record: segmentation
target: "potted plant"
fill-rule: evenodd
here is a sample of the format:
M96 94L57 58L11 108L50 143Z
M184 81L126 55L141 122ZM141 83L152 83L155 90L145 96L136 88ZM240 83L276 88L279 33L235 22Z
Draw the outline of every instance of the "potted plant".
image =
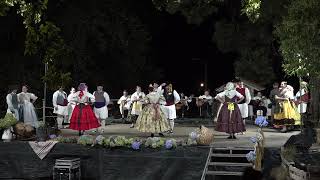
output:
M7 113L3 119L0 119L0 129L3 130L2 139L7 142L10 142L12 139L12 126L14 126L17 122L17 121L13 114L11 113Z
M46 141L48 137L47 129L46 125L44 121L40 121L39 123L39 127L37 128L36 129L36 137L37 141Z

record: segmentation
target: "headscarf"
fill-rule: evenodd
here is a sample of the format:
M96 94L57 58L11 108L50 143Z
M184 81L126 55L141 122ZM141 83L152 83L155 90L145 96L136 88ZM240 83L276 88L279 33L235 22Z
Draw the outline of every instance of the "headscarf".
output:
M231 82L228 82L226 85L225 90L225 94L227 97L231 97L232 95L232 93L235 89L235 84Z

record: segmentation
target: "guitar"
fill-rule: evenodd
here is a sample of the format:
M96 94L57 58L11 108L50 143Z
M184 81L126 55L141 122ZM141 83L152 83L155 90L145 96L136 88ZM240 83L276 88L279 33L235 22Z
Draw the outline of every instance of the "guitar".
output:
M196 98L196 103L197 107L202 107L204 104L209 103L211 105L213 103L213 99L208 99L202 98L204 99Z

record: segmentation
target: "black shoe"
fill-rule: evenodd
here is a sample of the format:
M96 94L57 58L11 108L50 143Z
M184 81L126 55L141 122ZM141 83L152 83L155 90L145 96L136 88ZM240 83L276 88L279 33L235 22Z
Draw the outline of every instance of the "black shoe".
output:
M154 137L154 135L155 134L151 133L151 137Z
M237 139L235 135L234 136L233 134L232 139Z
M160 137L164 137L164 134L160 133L159 134Z
M230 135L227 139L232 139L234 138Z

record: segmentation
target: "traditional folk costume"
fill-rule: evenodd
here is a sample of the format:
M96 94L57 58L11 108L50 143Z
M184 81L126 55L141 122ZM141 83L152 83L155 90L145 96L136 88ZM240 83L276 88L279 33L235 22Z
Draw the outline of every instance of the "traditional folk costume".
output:
M238 106L240 110L242 118L244 119L248 118L249 114L249 110L248 106L249 102L250 104L251 98L250 92L248 88L244 86L238 86L236 89L236 91L240 93L240 94L245 97L244 98L241 102L238 103Z
M23 119L24 123L32 126L36 128L39 126L38 121L37 114L36 116L35 108L31 100L35 101L38 97L31 93L26 92L22 92L18 94L18 98L20 105L20 107L22 114L19 116L24 118Z
M66 122L69 123L70 123L70 118L71 120L72 113L76 105L76 103L74 102L72 102L72 98L75 93L76 93L75 88L72 88L70 92L70 93L67 98L68 102L68 117Z
M293 87L289 85L285 85L280 88L280 97L276 97L277 100L278 98L278 103L279 107L276 111L274 115L274 124L276 128L281 128L285 131L287 130L286 127L289 126L296 125L300 125L301 123L301 118L299 113L293 101L294 99L294 91Z
M101 126L101 128L104 128L105 126L106 120L108 117L108 110L107 105L109 104L110 100L109 96L106 92L102 91L95 91L93 94L95 98L94 106L94 110L95 116L99 119ZM102 129L101 131L103 132L104 130Z
M163 96L165 97L165 103L162 107L163 110L166 116L169 121L171 130L170 129L170 133L173 133L174 125L174 121L176 118L176 107L175 105L180 101L180 97L178 93L174 90L172 89L172 85L170 84L165 88Z
M296 93L295 100L297 105L298 111L301 114L303 114L307 112L307 105L309 101L309 95L308 90L306 86L307 86L307 83L305 82L301 82L301 90L300 90Z
M67 120L68 112L68 106L67 93L62 90L57 90L53 95L52 101L54 109L53 113L56 114L57 114L57 119L58 127L59 129L63 128L63 122L66 118Z
M238 92L234 89L234 84L232 83L228 83L227 86L226 90L218 94L215 98L215 99L219 100L223 104L218 115L216 130L220 132L225 132L229 134L230 134L229 139L233 139L237 138L233 135L236 133L240 133L246 131L245 126L242 120L242 118L240 110L236 103L239 99L244 99L243 95Z
M153 133L159 133L160 137L164 135L160 133L170 130L170 127L166 116L162 110L160 106L160 102L165 100L163 96L156 92L150 92L144 99L147 104L138 118L135 127L141 132L147 132L152 133L151 136L153 136Z
M140 91L137 91L131 95L132 108L131 111L131 117L132 123L131 128L133 128L136 121L138 117L141 113L143 108L143 100L145 97L145 93L144 93Z
M19 117L19 109L18 94L17 96L16 92L13 91L6 96L6 100L8 108L8 110L12 112L17 120L21 119Z
M76 105L73 111L70 121L70 129L77 130L79 130L79 135L81 135L81 131L93 129L98 128L100 125L98 120L91 108L90 103L92 103L95 101L95 97L87 91L87 88L85 84L80 84L80 85L78 89L80 90L74 94L71 98L72 103L73 102L77 104Z
M125 118L125 114L127 114L124 112L129 112L131 105L131 97L128 95L125 95L121 96L117 103L119 104L119 109L123 119Z

